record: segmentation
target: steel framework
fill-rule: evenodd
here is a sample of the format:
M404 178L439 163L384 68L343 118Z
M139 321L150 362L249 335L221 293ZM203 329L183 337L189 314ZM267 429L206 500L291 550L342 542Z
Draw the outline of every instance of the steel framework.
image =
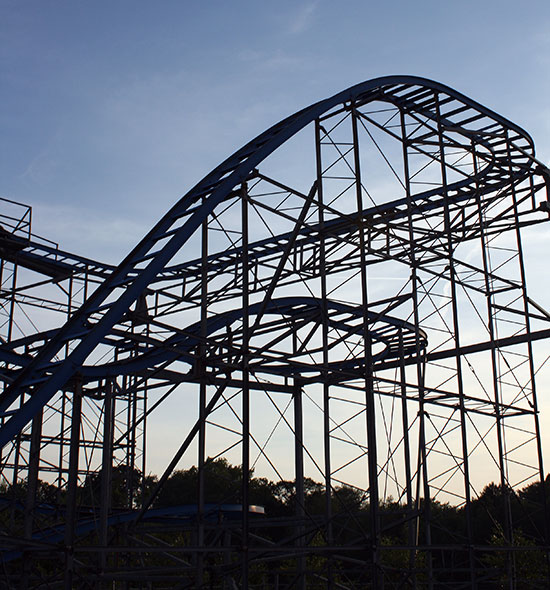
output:
M537 391L549 354L550 314L528 295L523 244L532 227L548 220L550 171L535 158L533 142L524 130L450 88L422 78L399 76L370 80L313 105L278 123L223 162L184 196L116 267L67 253L31 232L30 208L4 200L0 232L1 267L0 426L3 583L6 588L548 588L548 530ZM251 474L294 482L294 512L290 521L251 505ZM240 494L215 507L206 502L204 473L208 463L221 456L243 469ZM485 485L494 482L502 494L502 516L492 515L498 539L490 548L476 545L474 506ZM175 468L198 466L197 505L161 507L155 502ZM522 519L512 507L518 488L539 482L541 510L533 518L540 534L535 544L524 544ZM442 534L437 516L447 502L461 511L460 527ZM322 509L312 513L306 502L308 480L322 483ZM360 510L338 505L338 490L351 489L361 500ZM536 553L544 564L535 575L525 576L519 563ZM159 478L155 486L144 486L150 455ZM113 480L122 473L121 499L113 500Z

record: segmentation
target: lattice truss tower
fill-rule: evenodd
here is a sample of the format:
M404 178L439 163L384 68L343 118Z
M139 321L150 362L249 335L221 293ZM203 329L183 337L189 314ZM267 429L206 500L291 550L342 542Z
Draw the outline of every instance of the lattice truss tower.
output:
M92 478L106 478L122 467L129 467L125 490L127 505L145 528L154 498L143 498L140 473L166 474L219 457L269 480L295 480L298 499L308 477L323 484L329 492L347 485L359 491L372 512L365 535L375 547L383 541L376 507L392 498L410 517L410 543L418 542L418 526L428 499L466 507L490 481L515 489L544 478L536 382L546 372L550 318L546 302L529 297L523 245L539 224L548 221L548 170L535 158L533 142L524 130L448 87L415 77L389 77L366 82L305 109L269 129L226 160L183 197L117 267L69 253L30 232L30 209L6 201L1 223L1 413L2 483L5 488L26 481L21 530L13 535L29 539L52 514L39 510L38 479L56 486L64 507L63 543L78 550L85 509L77 489ZM113 517L106 483L94 511L99 539L112 542ZM328 547L341 542L331 537L331 502L327 500L324 519L309 520L300 501L297 510L300 526L320 531ZM206 546L214 535L200 519L190 526ZM244 510L238 535L253 535L255 520ZM21 558L20 542L6 548L13 560ZM74 581L79 571L76 559L67 566ZM247 484L243 485L242 505L249 505ZM149 530L148 544L161 544Z

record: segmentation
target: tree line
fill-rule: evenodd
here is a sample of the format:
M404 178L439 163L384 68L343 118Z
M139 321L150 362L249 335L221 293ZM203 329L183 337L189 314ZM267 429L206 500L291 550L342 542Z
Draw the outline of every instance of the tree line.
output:
M487 588L506 587L510 558L507 547L513 547L513 565L517 588L540 587L541 580L548 580L548 518L546 502L550 491L550 476L543 482L534 482L518 490L490 482L468 506L456 506L432 499L427 506L422 499L416 506L408 506L402 501L390 498L378 506L379 529L382 548L380 561L387 571L388 581L403 583L403 571L415 569L419 586L427 571L436 578L444 572L456 571L467 581L468 544L476 549L476 566L488 570ZM355 559L356 546L363 546L372 528L372 510L364 490L341 484L328 492L323 484L307 477L299 487L294 480L273 481L251 475L248 486L248 503L263 507L265 514L254 525L255 534L273 543L285 543L296 536L297 527L301 527L302 545L315 548L320 557L308 557L307 571L321 570L331 558L323 519L329 510L332 516L331 529L331 544L339 548L339 560L344 548L348 547L349 559ZM205 460L202 475L203 502L209 507L234 505L242 504L243 470L222 458ZM110 505L114 512L137 510L154 489L158 481L156 476L145 476L135 469L117 465L111 472ZM194 467L174 471L157 493L151 509L198 504L199 469ZM2 522L13 534L23 530L23 515L27 492L26 482L0 486ZM49 516L42 516L42 528L49 520L54 527L62 520L65 491L54 484L40 481L37 487L37 505L57 507ZM77 501L82 519L98 509L103 475L99 472L88 476L79 487ZM167 544L192 544L191 533L172 529L159 533ZM283 572L292 567L283 559L269 566ZM431 546L428 565L427 545ZM87 542L94 542L92 532Z

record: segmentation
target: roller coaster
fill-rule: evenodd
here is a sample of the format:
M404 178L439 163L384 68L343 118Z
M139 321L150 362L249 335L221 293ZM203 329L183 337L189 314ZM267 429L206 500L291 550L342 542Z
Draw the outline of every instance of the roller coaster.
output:
M550 171L536 158L532 138L518 126L445 85L415 76L388 76L364 82L306 108L276 124L229 157L188 192L156 224L117 267L61 250L59 245L34 233L30 207L6 200L0 202L0 323L1 582L4 588L156 589L161 588L328 588L547 588L550 578L547 504L538 397L546 394L550 330L550 312L528 294L525 243L539 224L548 223ZM292 514L284 518L255 503L252 476L294 483ZM241 468L240 492L213 504L206 495L205 470L220 457ZM175 471L197 466L196 502L162 507L157 500ZM500 494L499 514L486 510L495 532L490 547L476 541L478 499L491 481ZM519 513L514 504L525 485L539 493L537 512ZM439 514L449 504L461 510L460 526L442 536ZM321 508L313 512L307 503L308 481L320 482ZM338 490L352 490L361 507L338 506ZM113 482L123 474L116 501Z

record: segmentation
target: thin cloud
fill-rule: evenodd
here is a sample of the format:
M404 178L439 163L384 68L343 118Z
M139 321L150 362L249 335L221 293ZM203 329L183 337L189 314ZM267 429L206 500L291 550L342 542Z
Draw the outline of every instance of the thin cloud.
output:
M308 66L308 60L299 56L291 55L280 49L271 52L265 51L253 51L247 50L238 54L238 57L245 66L257 69L262 72L271 71L279 71L283 70L290 72Z
M307 30L312 24L318 4L318 2L309 2L302 5L294 15L292 20L287 31L291 34L299 34Z
M38 152L30 160L25 167L24 171L18 175L19 178L34 184L42 185L47 184L54 180L59 170L60 163L59 152L61 145L61 134L59 130L52 135Z

